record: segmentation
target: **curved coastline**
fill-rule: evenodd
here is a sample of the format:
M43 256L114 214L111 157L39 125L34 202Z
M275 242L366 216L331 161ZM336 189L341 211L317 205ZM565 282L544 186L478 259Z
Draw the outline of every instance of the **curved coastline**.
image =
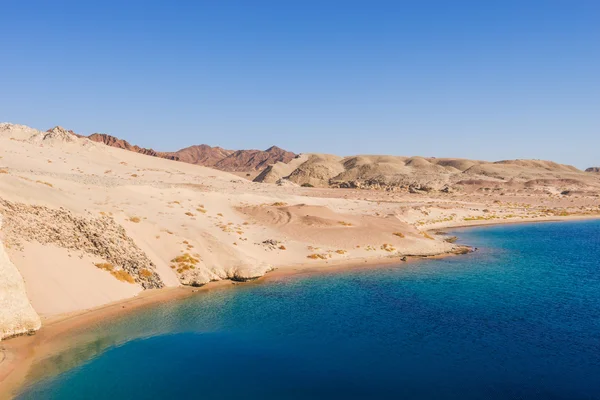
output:
M135 297L122 300L91 309L66 314L46 319L42 328L35 335L14 337L0 343L0 399L9 399L14 397L19 389L28 382L28 375L35 362L72 346L86 330L97 325L103 321L124 317L131 313L166 302L181 300L200 293L234 288L238 285L259 285L283 277L333 273L358 269L397 265L402 261L397 257L330 261L325 264L303 264L277 268L261 277L248 282L220 281L212 282L200 287L183 287L157 289L146 291ZM570 216L562 218L553 218L528 221L476 221L470 224L432 228L430 232L446 229L458 229L520 224L536 224L542 222L565 222L599 220L598 216ZM428 256L408 256L404 262L414 262L457 255L457 253L446 253Z

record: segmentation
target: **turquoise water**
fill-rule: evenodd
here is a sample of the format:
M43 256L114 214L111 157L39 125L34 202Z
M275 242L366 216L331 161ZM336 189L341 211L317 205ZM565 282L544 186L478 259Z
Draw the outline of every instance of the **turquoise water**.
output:
M485 399L600 399L600 221L490 227L456 231L462 241L480 248L471 255L380 268L283 279L267 284L241 286L237 289L212 292L182 301L168 303L95 328L69 350L38 364L32 373L37 382L20 395L19 399L162 399L166 398L323 399L330 398Z

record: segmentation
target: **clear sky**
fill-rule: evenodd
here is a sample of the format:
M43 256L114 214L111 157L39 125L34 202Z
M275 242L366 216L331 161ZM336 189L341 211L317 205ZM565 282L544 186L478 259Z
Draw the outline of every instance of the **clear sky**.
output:
M273 144L297 152L327 152L341 155L382 154L462 157L492 160L518 158L550 159L583 167L600 164L600 0L473 0L408 0L384 1L370 0L122 1L47 1L3 0L0 4L0 121L21 123L45 130L57 124L84 134L103 131L147 147L169 151L200 142L230 148L266 148Z

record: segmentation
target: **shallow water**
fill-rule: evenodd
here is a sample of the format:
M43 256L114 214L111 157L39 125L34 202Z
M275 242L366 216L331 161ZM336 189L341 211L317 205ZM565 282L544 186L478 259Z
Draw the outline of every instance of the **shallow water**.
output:
M462 242L479 247L479 251L469 255L381 268L281 279L262 285L242 286L235 290L218 291L149 309L91 330L68 351L39 363L32 371L34 383L20 395L20 399L83 399L96 398L129 399L195 398L210 399L237 398L251 399L384 398L444 399L600 399L600 221L487 227L456 231Z

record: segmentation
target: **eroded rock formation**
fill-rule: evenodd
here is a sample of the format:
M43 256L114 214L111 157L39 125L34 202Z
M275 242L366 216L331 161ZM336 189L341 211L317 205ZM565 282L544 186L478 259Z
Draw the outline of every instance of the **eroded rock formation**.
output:
M30 304L22 277L15 265L11 262L5 251L3 243L0 240L0 341L4 338L27 333L37 330L41 327L41 322L39 317ZM4 220L0 214L0 229Z
M83 252L100 257L118 270L126 271L138 283L145 289L162 288L164 284L155 270L155 265L127 234L124 228L107 215L99 218L88 218L76 215L65 209L54 209L42 206L22 204L0 199L0 212L4 217L4 224L3 231L6 235L6 243L18 248L23 240L28 241L36 241L42 244L52 244L60 247Z

